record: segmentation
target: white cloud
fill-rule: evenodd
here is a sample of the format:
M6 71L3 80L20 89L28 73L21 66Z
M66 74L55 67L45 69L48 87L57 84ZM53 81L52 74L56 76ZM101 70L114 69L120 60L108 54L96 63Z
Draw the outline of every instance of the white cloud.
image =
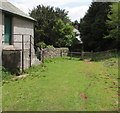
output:
M15 2L10 2L17 7L24 12L28 14L29 8L23 4L19 4Z
M69 14L68 15L72 21L78 20L79 22L81 17L82 18L83 18L89 7L90 6L81 6L79 7L69 8L65 8L68 12L69 10Z
M76 4L89 2L90 4L91 0L33 0L35 1L31 0L14 0L14 2L11 0L9 0L9 1L19 8L26 13L30 12L28 11L31 10L38 5L42 4L44 5L48 5L56 7L60 7L61 8L63 6L67 6L67 7L63 9L67 9L65 10L70 12L69 13L68 15L72 21L77 20L79 21L81 17L82 18L83 17L85 13L88 9L89 6L85 5L87 6L83 5L85 6L74 7L70 8L72 7L68 7L70 6L66 4Z

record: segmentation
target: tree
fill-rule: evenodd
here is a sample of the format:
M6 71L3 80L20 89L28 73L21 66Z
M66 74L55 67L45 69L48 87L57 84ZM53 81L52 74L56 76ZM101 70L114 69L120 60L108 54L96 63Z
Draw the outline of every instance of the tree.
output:
M72 24L74 25L72 26L79 25L79 23L76 19Z
M64 11L66 10L64 8L63 10L59 8L55 8L55 13L57 18L61 19L65 24L69 24L67 23L71 24L71 22L69 18L68 17L68 11Z
M106 21L106 22L109 27L109 35L106 35L105 38L109 38L114 40L113 45L114 49L115 48L119 47L120 50L120 26L119 28L120 22L120 18L119 20L120 16L120 3L118 2L115 3L114 2L111 6L111 10L108 15L108 18L111 19Z
M44 6L43 5L41 6L41 5L39 5L30 12L30 16L34 18L38 21L35 23L35 44L37 44L37 43L42 42L46 43L47 45L52 45L56 47L58 47L58 46L60 47L60 46L69 46L70 44L65 44L65 43L63 44L63 41L61 40L66 39L68 42L69 43L70 41L68 39L70 39L71 40L71 38L68 36L68 39L66 39L67 37L66 34L67 34L71 32L72 33L71 26L72 26L71 23L70 19L67 17L68 12L65 11L65 10L62 10L58 8L50 7L50 6ZM59 27L58 24L62 25ZM58 33L57 31L59 31ZM62 28L62 27L64 27ZM68 29L66 30L66 29ZM63 34L65 34L63 35ZM69 28L70 27L70 28ZM62 30L63 29L63 30ZM61 34L62 34L62 35ZM65 42L65 41L64 41ZM67 43L67 42L66 43Z
M70 47L72 44L73 40L75 37L75 33L73 31L73 26L69 25L65 25L65 24L60 18L54 27L53 26L54 35L58 36L54 39L54 45L60 47Z
M84 47L84 50L87 51L100 51L108 49L109 46L107 45L110 45L112 41L111 39L105 39L104 36L107 35L108 35L108 26L106 24L106 20L110 19L107 16L107 15L110 10L110 6L108 6L112 3L109 3L105 2L107 3L101 2L103 3L96 2L92 2L92 3L88 10L86 14L80 21L80 32Z

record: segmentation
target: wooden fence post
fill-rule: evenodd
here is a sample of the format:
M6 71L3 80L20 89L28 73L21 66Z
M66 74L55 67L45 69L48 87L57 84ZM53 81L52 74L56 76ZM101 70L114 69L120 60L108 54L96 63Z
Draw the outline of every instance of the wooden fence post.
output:
M72 52L70 52L70 59L72 59Z
M85 52L81 51L81 58L83 61L84 57L84 53Z
M116 48L115 51L116 58L118 58L119 54L118 50Z
M91 60L93 60L93 51L91 51Z
M84 53L82 52L84 52L83 48L83 44L80 46L82 46L81 51L81 57L82 61L84 59L83 56L84 58Z

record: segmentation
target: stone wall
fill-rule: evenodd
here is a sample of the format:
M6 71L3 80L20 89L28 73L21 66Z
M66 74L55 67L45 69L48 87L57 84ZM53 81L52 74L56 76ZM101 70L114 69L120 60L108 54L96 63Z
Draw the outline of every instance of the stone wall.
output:
M52 58L60 56L67 56L68 54L69 49L67 48L45 48L42 53L42 56L45 58Z
M16 50L3 50L2 53L2 62L3 60L2 64L5 68L12 72L16 72L20 70L21 62L20 57L21 59L21 55L20 52L22 51Z

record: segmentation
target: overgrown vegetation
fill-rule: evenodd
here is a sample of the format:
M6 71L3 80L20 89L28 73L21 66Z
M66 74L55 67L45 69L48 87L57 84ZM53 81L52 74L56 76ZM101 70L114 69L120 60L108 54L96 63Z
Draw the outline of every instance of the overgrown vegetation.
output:
M118 71L117 62L117 58L114 58L108 59L104 61L95 62L85 61L81 61L77 58L75 59L71 59L68 57L57 57L59 58L47 59L46 58L45 63L44 65L34 66L29 69L25 71L29 75L25 78L15 80L10 82L3 85L3 111L55 111L108 111L117 111L118 109Z

